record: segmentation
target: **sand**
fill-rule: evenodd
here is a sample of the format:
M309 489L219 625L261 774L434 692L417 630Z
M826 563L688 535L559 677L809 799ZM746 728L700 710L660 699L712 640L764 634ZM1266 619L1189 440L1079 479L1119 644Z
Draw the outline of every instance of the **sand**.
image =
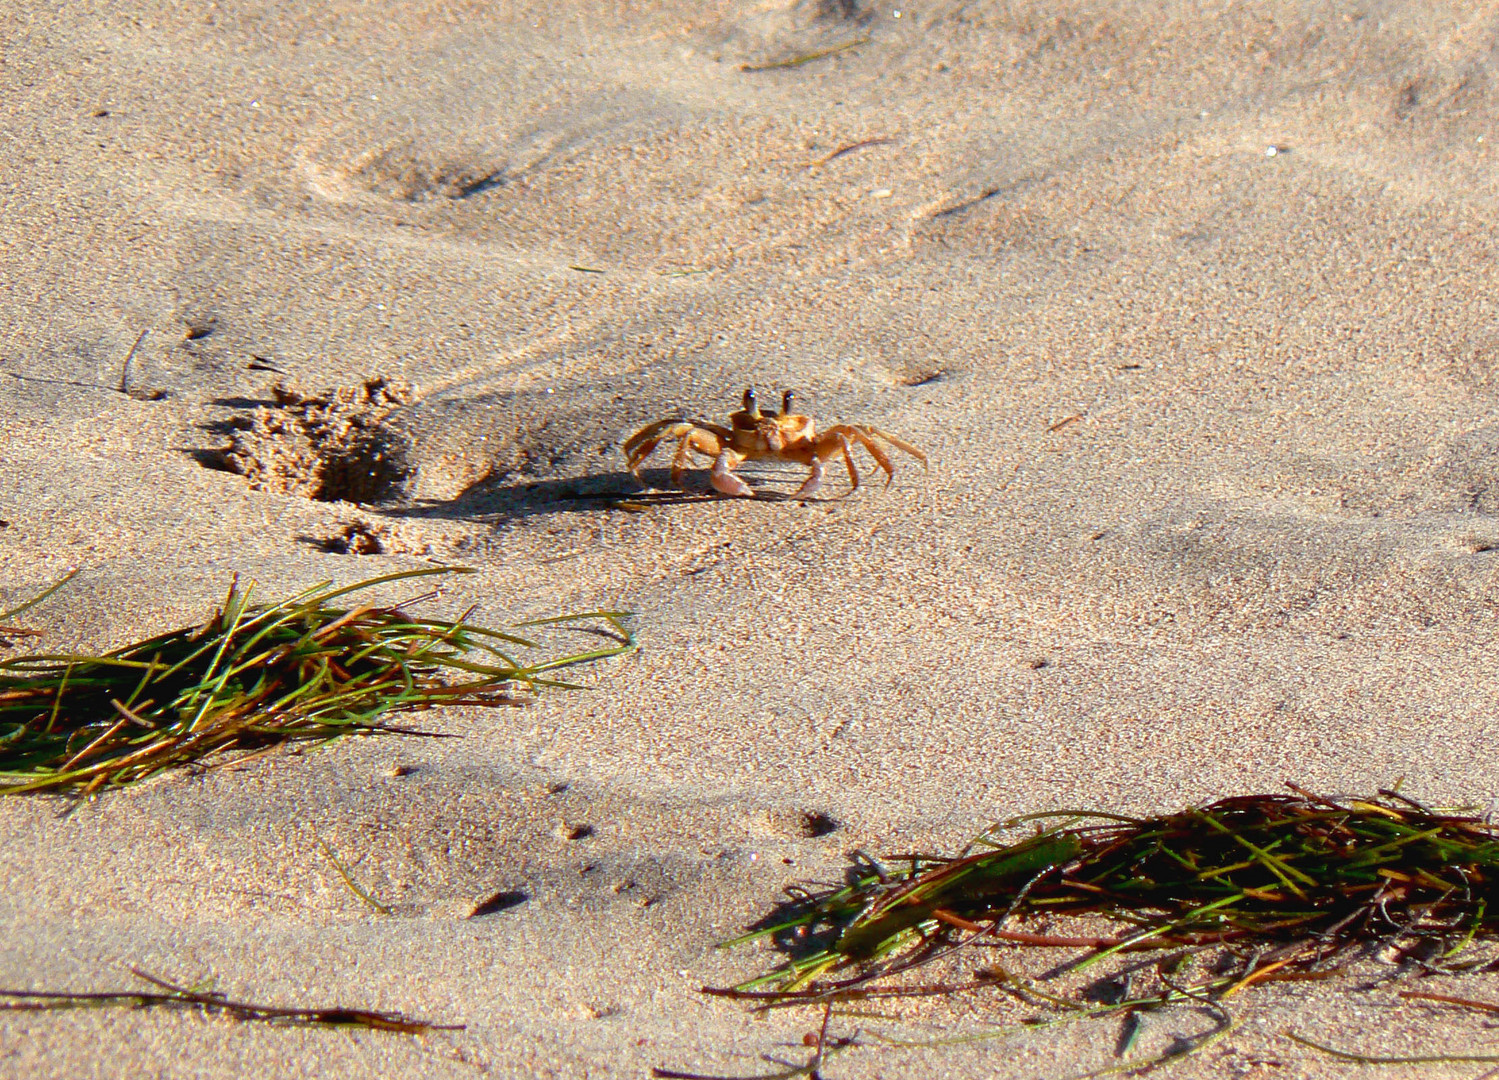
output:
M128 984L130 965L262 1002L374 1006L468 1026L424 1038L245 1025L165 1011L7 1015L0 1024L0 1074L17 1077L644 1076L654 1066L742 1077L805 1061L809 1012L762 1016L697 992L763 971L774 952L712 946L765 913L785 885L840 876L852 851L953 850L993 819L1073 805L1141 815L1295 782L1332 793L1394 783L1433 802L1493 799L1499 532L1499 330L1495 308L1499 6L1488 4L821 3L804 2L50 5L22 1L0 13L0 609L78 568L77 580L28 618L49 650L102 649L202 618L236 572L269 594L441 562L474 567L432 609L500 623L604 606L635 611L641 650L586 672L595 689L516 710L455 710L429 718L463 740L358 742L148 783L77 808L43 797L0 803L0 986L94 991ZM653 497L634 513L619 443L643 423L683 412L721 421L751 383L768 398L789 386L818 421L874 423L925 449L931 470L898 453L889 488L866 456L858 492L833 468L825 497L806 501ZM1286 1028L1385 1053L1492 1050L1469 1021L1345 983L1242 994L1239 1029L1173 1076L1471 1076L1480 1066L1359 1070L1287 1041ZM282 431L290 476L324 468L331 436L277 405L278 382L312 395L377 379L413 388L378 424L383 480L364 506L224 469L231 440ZM829 1062L827 1077L1058 1077L1116 1064L1114 1023L939 1049L860 1048ZM929 1039L983 1024L983 1001L940 1015L835 1020L835 1033ZM1183 1009L1155 1016L1139 1048L1157 1052L1210 1022ZM337 880L318 837L395 913L374 914ZM1442 982L1450 991L1499 998L1490 975ZM526 901L472 920L473 905L500 890ZM768 469L755 482L786 493L799 471ZM832 49L807 64L744 70ZM670 486L660 455L645 478Z

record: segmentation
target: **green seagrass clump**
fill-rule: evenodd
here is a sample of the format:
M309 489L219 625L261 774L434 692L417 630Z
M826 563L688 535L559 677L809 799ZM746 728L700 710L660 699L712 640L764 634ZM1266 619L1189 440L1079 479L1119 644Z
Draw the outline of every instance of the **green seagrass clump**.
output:
M874 984L966 945L1048 946L1089 950L1066 968L1075 972L1124 951L1213 948L1222 954L1206 981L1189 989L1196 995L1225 995L1254 983L1306 976L1337 964L1356 946L1390 941L1426 956L1450 955L1474 939L1499 932L1499 828L1482 817L1434 810L1389 790L1369 798L1325 798L1292 786L1292 793L1230 798L1163 817L1136 819L1090 811L1064 811L1018 818L985 835L960 857L909 856L894 870L865 863L843 887L799 894L761 928L729 944L765 937L826 943L726 993L776 1003L862 996ZM1082 937L1035 929L1060 917L1090 917L1112 923L1109 933ZM1037 822L1046 823L1019 840L1001 840L1001 831Z
M1327 798L1289 784L1290 794L1245 795L1158 817L1134 818L1087 810L1027 815L991 829L957 856L906 855L884 865L859 854L841 886L788 889L789 900L729 946L768 937L789 957L778 967L732 988L704 988L709 994L752 1001L761 1009L817 1004L823 1027L806 1037L812 1060L776 1075L817 1077L827 1056L866 1045L935 1047L1015 1035L1070 1021L1113 1016L1124 1021L1115 1048L1117 1062L1079 1076L1137 1074L1203 1051L1238 1029L1228 999L1252 985L1331 978L1374 956L1390 963L1384 980L1494 970L1493 950L1467 947L1499 938L1499 826L1467 812L1434 810L1390 789L1368 798ZM879 1035L829 1036L835 1016L899 1019L869 1010L873 999L939 998L993 994L1036 1012L1013 1025L997 1019L975 1033L915 1042ZM1164 1051L1138 1057L1133 1051L1146 1014L1177 1004L1213 1018L1211 1029L1175 1038ZM1370 1064L1497 1063L1499 1056L1457 1051L1425 1055L1362 1053L1336 1048L1287 1030L1296 1044L1343 1059ZM1410 988L1398 998L1494 1015L1499 1003ZM954 981L951 973L959 951L975 967ZM1019 973L1029 953L1046 969L1036 977ZM704 1075L658 1067L653 1076L699 1079ZM1096 979L1072 977L1112 958ZM916 970L944 959L936 976Z
M252 604L253 586L232 585L221 608L202 626L178 629L101 655L28 655L0 661L0 795L63 789L84 793L140 781L170 767L292 742L324 742L349 734L433 734L392 725L392 716L447 705L511 705L527 703L542 688L576 688L544 673L626 652L635 647L621 612L591 612L523 624L574 629L607 639L604 647L523 662L516 654L542 648L529 638L459 620L420 619L404 609L432 594L396 605L344 606L333 602L357 592L399 580L470 571L442 567L392 574L336 589L325 583L276 603ZM0 617L10 618L44 600L47 594Z

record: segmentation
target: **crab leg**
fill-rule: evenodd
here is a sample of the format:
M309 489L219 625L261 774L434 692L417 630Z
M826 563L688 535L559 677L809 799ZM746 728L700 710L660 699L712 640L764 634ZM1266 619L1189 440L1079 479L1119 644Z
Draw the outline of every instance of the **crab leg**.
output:
M860 478L854 464L851 451L851 447L846 437L840 432L835 432L838 437L840 447L850 479L851 486L850 493L858 488L860 482Z
M684 475L691 462L691 452L697 452L709 456L719 455L722 449L720 440L712 433L701 428L692 428L682 438L671 467L672 482L679 488L685 490Z
M877 428L867 427L862 429L870 435L883 439L903 451L918 459L922 463L924 468L929 468L928 460L925 454L914 446L900 438Z
M851 486L850 491L856 490L861 482L852 458L851 445L844 433L847 428L833 428L816 441L809 464L811 473L801 487L793 494L792 498L808 497L818 490L824 477L824 461L841 453L849 475Z
M850 431L854 436L868 451L878 464L887 474L887 488L893 480L893 466L889 458L883 450L865 430L854 426Z
M883 440L915 457L922 463L924 468L929 467L926 456L914 446L895 436L876 428L860 425L837 425L828 429L823 438L836 434L854 439L867 450L887 475L887 485L893 481L894 468L888 453L876 440Z
M801 486L793 493L792 498L797 499L809 497L818 490L823 480L824 470L822 460L814 454L810 462L810 474Z
M627 458L627 465L631 473L639 479L639 465L652 454L661 441L677 437L691 431L693 425L689 422L681 420L667 420L652 424L631 436L622 446Z
M733 473L732 469L743 461L743 457L730 449L725 449L716 457L709 481L714 489L726 495L744 497L753 497L753 491L742 479Z
M891 468L888 458L867 438L859 427L852 425L837 425L830 428L818 439L814 452L819 458L831 458L841 451L850 479L850 494L859 487L860 479L852 458L850 437L869 450L876 461L889 473Z
M681 474L690 462L688 449L713 457L732 437L731 432L717 425L673 418L651 424L632 435L623 445L629 471L640 481L639 467L656 449L661 442L680 440L673 466L673 480L681 487Z

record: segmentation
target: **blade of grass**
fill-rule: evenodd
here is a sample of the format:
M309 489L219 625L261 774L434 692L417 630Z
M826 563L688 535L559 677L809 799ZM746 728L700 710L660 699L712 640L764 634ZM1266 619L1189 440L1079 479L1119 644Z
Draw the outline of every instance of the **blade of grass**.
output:
M1204 1050L1225 1038L1238 1028L1240 1022L1227 1020L1219 1027L1195 1039L1186 1040L1162 1053L1148 1058L1128 1060L1105 1068L1076 1075L1068 1080L1094 1080L1094 1078L1128 1072L1148 1071L1166 1064L1183 1060Z
M742 64L739 69L743 72L758 72L795 67L810 63L867 44L871 40L867 35L848 42L792 56L784 59L758 64Z
M79 570L75 569L70 571L55 583L34 598L16 607L0 613L0 623L23 613L39 605L64 587L77 576Z
M1125 949L1148 941L1176 930L1188 919L1217 910L1243 899L1245 894L1241 893L1214 901L1191 910L1178 921L1156 926L1126 937L1118 943L1107 947L1071 966L1070 970L1074 972L1081 971Z
M377 900L354 881L349 871L340 861L329 846L321 837L314 834L326 857L350 892L378 914L387 916L392 914L393 909Z
M1444 1064L1467 1063L1499 1063L1499 1055L1438 1054L1434 1055L1378 1056L1343 1050L1319 1043L1299 1035L1292 1031L1288 1031L1284 1034L1296 1043L1340 1059L1363 1064Z

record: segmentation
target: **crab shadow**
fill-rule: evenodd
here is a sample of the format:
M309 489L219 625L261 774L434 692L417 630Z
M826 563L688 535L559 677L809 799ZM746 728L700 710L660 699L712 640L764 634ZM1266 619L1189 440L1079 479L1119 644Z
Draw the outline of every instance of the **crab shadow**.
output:
M793 502L791 495L773 488L758 488L754 500L733 499L711 490L705 469L687 473L687 491L672 486L668 470L642 470L643 484L627 471L568 478L515 481L481 480L450 500L417 499L407 504L381 507L381 513L392 518L461 520L480 523L502 524L532 517L604 511L639 513L662 507L718 504L731 501ZM824 501L804 498L795 501Z

